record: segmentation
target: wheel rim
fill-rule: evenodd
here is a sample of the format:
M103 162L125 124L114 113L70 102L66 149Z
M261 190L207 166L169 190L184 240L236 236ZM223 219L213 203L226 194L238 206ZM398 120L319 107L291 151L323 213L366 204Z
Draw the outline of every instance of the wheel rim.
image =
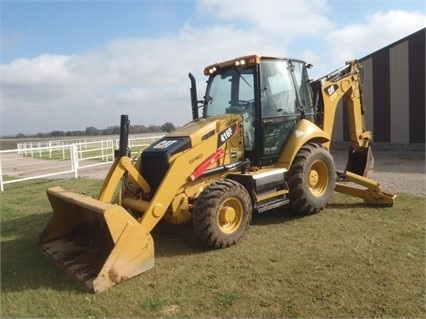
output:
M323 195L326 191L329 183L329 173L327 165L323 161L319 160L313 163L309 172L308 181L310 190L313 195L319 197Z
M219 228L223 233L228 234L232 234L238 229L242 222L244 209L242 204L239 199L234 197L230 197L223 202L219 209L218 218L218 224Z

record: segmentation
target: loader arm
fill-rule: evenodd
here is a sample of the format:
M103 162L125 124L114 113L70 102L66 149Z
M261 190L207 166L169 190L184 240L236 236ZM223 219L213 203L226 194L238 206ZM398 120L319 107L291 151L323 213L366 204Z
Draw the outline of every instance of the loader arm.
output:
M120 120L120 128L119 149L115 155L115 159L105 178L98 197L98 200L105 203L112 203L114 194L123 176L127 173L128 177L133 184L138 186L146 193L150 192L150 186L143 176L141 176L133 165L132 161L128 156L128 138L130 122L128 118L128 115L122 114Z
M185 198L193 196L193 191L189 191L192 182L205 172L208 168L218 169L216 174L220 175L221 169L226 165L239 160L238 156L234 150L241 145L241 116L230 115L224 120L209 120L213 125L206 125L201 131L202 133L206 127L215 128L212 130L209 129L207 134L201 133L202 138L199 138L200 131L195 125L192 134L188 132L192 142L192 146L184 150L173 155L169 161L169 167L161 182L155 192L151 191L153 197L147 200L131 197L123 197L121 205L125 208L135 210L143 214L139 221L143 228L150 232L163 217L176 198L180 198L178 194L185 193ZM193 182L199 186L193 188L201 192L203 187L207 186L208 182L205 182L201 179ZM133 179L143 186L144 178L136 171ZM230 130L233 132L225 141L222 135ZM170 141L173 141L173 136L169 134Z
M169 169L153 197L149 202L144 200L128 197L122 198L122 206L128 208L143 212L143 216L140 220L141 225L149 232L152 230L165 214L172 201L181 187L187 183L194 168L187 164L193 158L200 154L200 148L209 149L214 149L214 145L205 145L214 143L214 139L212 138L201 145L190 149L177 157L170 165Z
M139 186L144 192L149 193L151 189L148 183L144 178L136 169L133 165L132 161L128 156L124 156L116 159L110 169L103 183L98 199L100 201L108 203L111 203L113 200L114 193L121 180L125 173L128 173L128 177L134 185Z
M156 149L164 149L164 145L174 145L175 140L184 136L191 141L192 146L176 153L169 159L169 167L159 186L154 188L137 168L142 166L143 156L135 163L121 151L120 157L116 158L105 179L99 195L98 200L105 203L113 203L115 193L122 179L128 179L135 188L140 188L144 194L149 194L149 200L127 195L119 196L120 204L123 208L138 211L142 216L137 219L145 231L150 232L165 214L180 190L212 166L218 166L220 161L222 166L232 163L231 157L236 161L235 155L230 154L235 147L241 144L241 116L228 115L226 119L217 121L215 119L205 120L203 124L192 123L174 135L170 133L166 141L161 140L152 147ZM231 129L233 135L225 138L226 142L217 142L223 139L222 135ZM199 159L205 159L201 165ZM122 130L126 130L124 125Z

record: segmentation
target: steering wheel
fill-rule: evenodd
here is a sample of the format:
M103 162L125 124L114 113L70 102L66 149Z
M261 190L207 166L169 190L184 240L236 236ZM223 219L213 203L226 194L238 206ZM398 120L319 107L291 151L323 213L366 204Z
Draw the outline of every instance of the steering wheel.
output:
M230 101L230 106L228 110L228 113L233 113L240 114L244 113L249 106L253 104L254 100L255 99L250 99L252 100L238 100Z

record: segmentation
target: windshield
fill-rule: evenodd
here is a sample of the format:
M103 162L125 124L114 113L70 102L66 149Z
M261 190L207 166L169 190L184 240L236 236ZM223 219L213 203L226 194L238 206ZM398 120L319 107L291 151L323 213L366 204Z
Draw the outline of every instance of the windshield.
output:
M205 98L205 116L209 116L220 115L230 113L244 113L249 105L254 103L254 68L239 69L231 68L218 73L209 79L208 86Z

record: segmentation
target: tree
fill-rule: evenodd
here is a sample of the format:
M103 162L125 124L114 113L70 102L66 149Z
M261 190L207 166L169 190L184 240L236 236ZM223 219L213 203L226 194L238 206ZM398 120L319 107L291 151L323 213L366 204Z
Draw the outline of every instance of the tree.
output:
M50 133L50 136L55 137L60 137L65 136L65 132L64 131L60 131L57 130L53 131Z
M154 125L150 125L148 128L148 133L154 133L159 132L161 128L158 126Z
M164 132L170 133L171 132L175 130L175 126L171 123L169 122L167 122L161 126L161 131Z
M97 128L93 127L87 127L85 131L85 134L89 136L92 136L99 135L99 130Z

